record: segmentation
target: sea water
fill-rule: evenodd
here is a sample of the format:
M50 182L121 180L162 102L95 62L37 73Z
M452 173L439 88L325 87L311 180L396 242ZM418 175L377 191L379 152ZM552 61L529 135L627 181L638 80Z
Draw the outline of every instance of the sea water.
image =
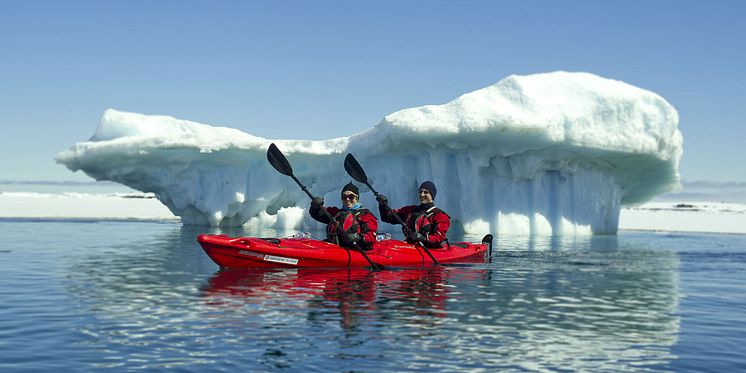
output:
M5 220L0 222L0 371L173 369L187 371L579 371L677 371L720 372L746 370L746 235L737 235L622 232L615 236L573 237L496 237L492 262L465 266L370 271L366 269L220 271L195 242L198 233L225 233L235 235L289 236L298 232L223 230L205 227L185 227L173 222L140 222Z

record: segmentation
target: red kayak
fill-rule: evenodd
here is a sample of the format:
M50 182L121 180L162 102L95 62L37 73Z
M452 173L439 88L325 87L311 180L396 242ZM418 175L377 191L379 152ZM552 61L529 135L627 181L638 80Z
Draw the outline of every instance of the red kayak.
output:
M236 238L225 235L214 235L202 234L197 239L207 254L215 263L224 268L270 268L323 267L366 267L371 265L358 250L344 248L328 242L307 238L265 238L243 237ZM373 263L384 266L397 267L428 266L433 264L432 260L421 246L395 240L383 240L375 243L366 253ZM464 242L452 243L441 248L428 249L439 263L478 263L484 261L486 253L492 242L492 236L487 234L479 244Z

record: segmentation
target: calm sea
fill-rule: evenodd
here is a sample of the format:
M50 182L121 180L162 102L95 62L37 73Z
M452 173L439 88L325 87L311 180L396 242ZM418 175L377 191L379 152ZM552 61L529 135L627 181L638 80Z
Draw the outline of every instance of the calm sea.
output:
M570 238L497 238L492 263L460 267L391 270L376 272L364 270L305 270L219 271L194 240L197 235L215 229L186 227L173 223L139 222L34 221L0 220L0 371L64 371L164 369L191 371L652 371L732 372L746 370L746 235L622 233L617 236ZM288 235L292 232L248 232L236 230L222 232L237 235Z

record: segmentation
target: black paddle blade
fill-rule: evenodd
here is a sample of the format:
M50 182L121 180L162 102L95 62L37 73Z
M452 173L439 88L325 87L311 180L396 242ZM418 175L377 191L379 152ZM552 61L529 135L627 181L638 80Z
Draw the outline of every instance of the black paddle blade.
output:
M344 163L344 167L348 174L354 179L359 182L366 184L368 183L367 177L364 171L359 163L354 157L351 153L348 153L345 159Z
M271 165L278 171L283 174L288 176L292 176L293 172L291 165L281 151L277 147L273 142L269 147L267 153L267 158Z

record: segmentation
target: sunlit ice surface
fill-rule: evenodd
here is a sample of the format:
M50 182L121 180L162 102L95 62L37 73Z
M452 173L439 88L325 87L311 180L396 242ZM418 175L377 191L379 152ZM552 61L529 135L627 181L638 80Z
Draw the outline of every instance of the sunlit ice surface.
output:
M585 73L555 72L524 76L510 76L493 85L463 95L450 102L401 110L384 117L382 121L363 133L321 141L264 139L230 128L216 127L171 117L107 110L90 140L76 144L58 155L56 160L74 171L80 170L98 180L111 180L144 192L150 192L185 224L221 226L268 225L276 228L317 229L319 225L301 212L308 207L308 198L291 179L274 171L265 158L268 145L273 141L288 158L296 175L316 195L325 196L327 201L335 201L341 187L351 180L342 167L344 156L350 151L361 162L374 188L388 196L393 205L416 204L416 190L420 182L432 179L439 189L435 203L453 217L454 229L476 234L492 232L530 234L604 234L617 232L621 206L640 204L661 193L674 189L679 183L678 166L683 144L676 110L658 94L617 81ZM373 194L363 186L361 200L366 206L376 206Z

